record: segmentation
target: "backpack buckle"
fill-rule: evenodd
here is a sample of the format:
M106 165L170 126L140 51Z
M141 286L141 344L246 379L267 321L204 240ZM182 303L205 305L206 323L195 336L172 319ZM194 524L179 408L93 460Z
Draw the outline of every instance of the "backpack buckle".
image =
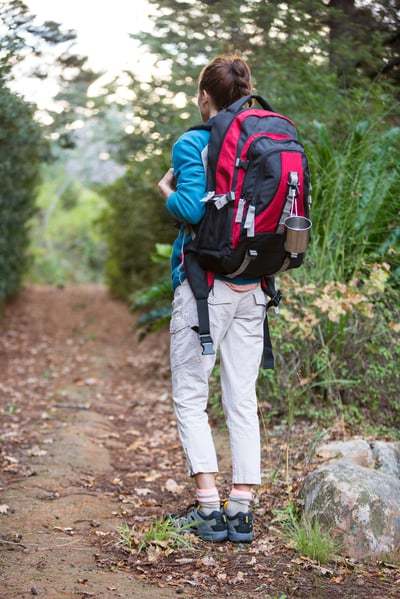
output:
M211 355L215 354L215 352L213 346L213 342L210 334L199 334L200 343L202 347L202 355Z
M277 309L282 298L282 294L280 290L276 290L274 294L271 297L266 307L267 311L270 307L274 306Z

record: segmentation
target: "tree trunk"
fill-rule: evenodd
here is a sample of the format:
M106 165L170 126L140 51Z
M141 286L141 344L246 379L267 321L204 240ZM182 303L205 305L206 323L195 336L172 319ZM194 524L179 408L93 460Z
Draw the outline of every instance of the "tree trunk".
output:
M355 0L330 0L328 7L328 19L330 46L329 53L330 68L337 72L339 76L344 76L354 71L356 60L355 56L352 51L355 31L357 26L355 20L356 11Z

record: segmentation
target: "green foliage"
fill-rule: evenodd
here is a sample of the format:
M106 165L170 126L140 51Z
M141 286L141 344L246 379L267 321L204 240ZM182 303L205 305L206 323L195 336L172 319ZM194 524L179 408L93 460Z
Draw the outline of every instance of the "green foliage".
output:
M176 527L168 520L157 519L156 521L150 523L149 530L144 534L138 549L138 553L149 548L151 546L157 546L166 549L184 548L191 549L193 544L181 533L177 531ZM187 531L191 525L187 525L179 530L181 531Z
M393 431L400 426L400 413L397 390L400 384L400 376L397 367L400 357L399 332L399 309L396 292L387 283L389 274L387 265L372 264L346 284L332 281L321 287L312 283L301 285L287 274L279 278L279 288L285 293L279 317L269 313L270 329L277 368L272 372L261 372L258 392L261 403L271 406L266 416L270 419L300 416L324 422L337 417L358 428L369 422Z
M172 247L170 244L156 244L156 251L150 256L153 263L161 265L166 274L162 275L160 279L156 284L133 293L131 300L131 306L132 310L144 311L137 321L137 326L142 327L144 336L166 326L169 322L171 313L171 304L173 297L169 264Z
M0 81L0 178L1 182L0 191L0 305L9 297L16 293L20 286L24 275L29 265L29 260L26 252L29 242L29 231L28 224L35 211L34 200L40 174L40 162L44 154L45 147L39 126L33 120L33 111L31 107L17 96L11 93L5 85Z
M119 539L117 543L120 547L131 549L135 546L135 535L133 529L126 523L125 523L117 528L117 532L119 533Z
M38 22L23 0L0 2L0 24L2 32L0 46L0 169L2 184L0 194L0 302L17 291L32 260L36 259L33 275L36 280L61 283L80 270L77 266L90 262L90 268L99 271L101 259L91 240L97 235L88 230L88 225L92 222L87 208L72 210L68 205L62 220L59 207L52 204L51 220L45 205L46 214L33 218L36 211L34 199L39 181L40 163L50 160L49 142L43 143L45 129L34 120L34 107L25 103L4 86L4 80L12 84L18 72L18 77L36 79L38 85L49 76L57 82L62 90L75 84L75 88L88 86L100 75L84 69L87 58L70 53L71 44L76 38L76 32L64 28L54 21ZM31 234L38 243L27 252ZM64 125L68 106L64 103L61 117ZM70 199L65 198L66 204L78 194L71 188ZM72 118L70 114L68 126L70 131ZM55 236L54 240L49 237L51 230ZM74 228L78 238L73 238ZM53 124L53 140L56 125ZM81 104L79 114L83 113ZM46 222L43 227L42 216Z
M137 291L165 274L165 265L151 260L151 254L157 242L171 243L175 235L175 229L157 189L157 182L161 177L160 160L155 159L134 164L126 176L104 190L104 196L109 204L100 219L100 226L107 242L108 250L105 271L107 285L116 296L127 300Z
M316 142L308 147L312 171L313 195L312 218L313 222L312 243L309 249L313 280L321 282L332 280L346 281L361 268L365 260L377 259L386 261L391 265L394 277L400 275L400 228L397 193L400 183L400 167L397 158L400 152L400 127L393 127L383 132L365 120L357 123L344 140L338 142L331 138L325 125L317 125L318 135ZM307 269L304 273L309 276Z
M45 183L41 186L37 199L37 213L31 223L31 243L30 250L33 263L28 275L34 282L62 285L68 283L96 282L102 281L105 251L105 245L96 222L105 206L104 200L96 192L82 186L76 179L67 176L59 163L44 168Z

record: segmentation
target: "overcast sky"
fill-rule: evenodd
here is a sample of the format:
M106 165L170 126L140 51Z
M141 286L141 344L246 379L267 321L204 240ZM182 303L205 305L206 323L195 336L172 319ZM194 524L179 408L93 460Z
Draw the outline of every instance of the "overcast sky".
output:
M136 61L135 50L135 42L129 38L129 34L150 29L151 23L148 18L149 6L145 0L113 0L104 3L97 0L24 0L31 13L37 15L40 21L51 20L62 24L66 28L76 30L78 36L76 50L90 58L90 65L95 69L103 70L104 69L121 70L125 68L132 68Z
M130 39L129 34L151 30L152 24L148 17L149 7L145 0L115 0L105 3L94 0L24 0L30 12L37 17L37 22L54 21L61 24L65 29L74 29L77 34L77 42L71 50L75 53L81 54L88 57L88 66L97 71L104 71L117 74L126 69L135 73L140 77L145 77L152 65L151 57L140 51L138 41ZM59 90L54 81L47 79L39 82L19 76L13 86L29 100L37 104L39 108L45 108L52 104L51 99Z

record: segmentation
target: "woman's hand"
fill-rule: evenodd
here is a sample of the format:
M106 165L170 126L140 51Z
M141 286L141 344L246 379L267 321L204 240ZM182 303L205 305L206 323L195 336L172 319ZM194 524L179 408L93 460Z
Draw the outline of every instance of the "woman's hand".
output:
M176 183L173 168L170 168L159 182L158 187L159 192L165 201L167 200L170 195L174 192L176 188Z

